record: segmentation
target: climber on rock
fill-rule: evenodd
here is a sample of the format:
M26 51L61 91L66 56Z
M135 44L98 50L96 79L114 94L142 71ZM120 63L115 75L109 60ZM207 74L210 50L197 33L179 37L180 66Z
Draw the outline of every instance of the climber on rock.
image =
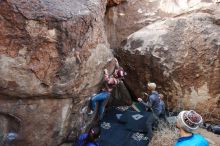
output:
M118 83L114 88L111 93L111 97L108 102L108 105L113 105L117 106L124 105L131 105L132 103L131 95L130 94L125 85L123 81L125 78L125 77L127 74L124 70L119 64L117 59L115 58L112 60L115 62L115 66L112 76L113 77L117 79Z
M119 66L119 67L115 69L113 76L118 79L121 80L125 78L123 77L127 75L127 74L122 67Z
M147 110L151 110L155 116L156 115L158 118L161 112L160 100L158 92L156 90L156 84L154 83L148 83L147 88L150 92L150 94L148 96L147 102L144 102L142 98L138 98L138 101L145 105L147 109Z
M93 114L96 108L96 104L97 102L99 103L98 114L100 120L102 119L104 114L106 103L109 97L110 97L110 93L111 93L113 88L118 84L120 80L119 77L122 77L123 73L120 72L122 71L115 71L114 74L116 75L111 75L109 74L107 69L104 69L104 82L102 90L97 94L91 97L90 102L90 112L88 112L89 115ZM117 60L118 59L114 58L115 64L115 69L118 69L119 65ZM117 74L117 79L116 77Z
M114 64L114 69L112 77L116 78L116 79L120 80L124 79L124 76L128 74L124 71L124 70L119 64L118 60L115 58L113 58L112 61L113 61L115 65Z
M104 112L105 108L106 102L110 96L110 94L112 90L119 82L119 80L113 77L110 77L106 68L104 71L104 86L101 91L97 94L95 96L91 97L91 111L87 114L93 114L93 113L96 108L96 102L100 103L99 104L99 108L98 111L99 119L102 119L103 117Z

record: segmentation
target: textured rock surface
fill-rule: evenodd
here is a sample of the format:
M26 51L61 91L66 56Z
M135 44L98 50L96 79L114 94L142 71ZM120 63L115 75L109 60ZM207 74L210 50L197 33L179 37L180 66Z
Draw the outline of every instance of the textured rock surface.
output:
M107 6L110 7L118 5L123 2L128 0L108 0L107 2Z
M219 102L220 98L220 27L219 23L220 15L219 6L213 6L213 8L205 8L201 11L154 23L130 35L122 44L122 49L118 49L116 54L120 57L119 61L128 73L127 83L130 87L137 97L141 96L141 92L145 90L145 86L148 81L154 81L159 85L158 90L166 95L169 108L173 108L178 110L188 108L199 109L200 113L206 116L206 120L209 120L220 121L220 106Z
M29 145L33 146L46 145L55 145L61 141L63 137L62 137L67 131L67 124L69 119L71 115L71 108L72 104L71 99L64 99L56 100L52 99L30 100L26 100L19 99L21 100L0 100L0 107L2 112L18 117L17 121L10 118L12 117L6 115L8 121L4 122L5 124L15 122L13 123L18 123L13 126L9 124L5 126L4 134L8 132L8 130L13 130L17 132L19 136L19 140L15 144L20 146Z
M46 96L51 95L66 96L78 93L86 87L88 88L93 86L99 82L101 74L101 70L96 71L97 67L99 68L103 67L103 62L110 58L110 52L107 47L104 33L102 20L103 16L97 17L97 13L103 14L105 10L105 3L96 1L92 2L84 1L54 1L52 2L44 0L34 1L10 1L1 1L1 29L2 27L0 35L1 39L1 49L0 47L1 56L0 60L1 64L1 81L0 87L2 88L1 93L12 96L26 97L35 96ZM80 65L77 62L75 56L75 51L78 51L82 61ZM96 72L95 75L90 72Z
M161 20L169 17L173 17L177 15L201 8L205 5L210 5L212 2L212 0L126 0L128 1L122 3L119 5L115 7L110 8L106 13L105 21L106 25L105 26L109 42L112 48L116 48L120 47L120 43L125 39L131 34L144 27L145 26L150 24L158 20Z
M67 128L70 124L70 120L74 119L70 126L77 127L74 132L76 134L84 126L82 122L84 118L79 111L82 105L84 105L84 99L96 91L102 78L103 70L107 60L112 59L112 54L109 48L105 37L103 20L107 1L103 0L34 0L0 0L0 5L1 9L0 14L0 73L0 101L1 105L0 112L5 116L13 110L13 115L21 119L22 129L23 132L19 135L23 138L20 145L45 146L59 143L66 134ZM4 128L6 133L11 128ZM7 122L3 124L7 125Z

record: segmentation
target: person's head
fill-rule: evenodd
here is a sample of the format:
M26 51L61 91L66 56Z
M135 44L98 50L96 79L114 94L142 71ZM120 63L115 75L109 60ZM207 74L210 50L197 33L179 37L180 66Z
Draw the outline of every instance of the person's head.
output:
M164 95L163 94L159 94L159 97L162 101L164 97Z
M100 127L96 126L98 127L93 127L88 131L88 135L84 142L83 146L85 146L90 142L95 142L98 137L100 136L101 132L101 131Z
M180 112L178 116L177 117L176 127L183 130L183 131L188 133L192 133L193 130L196 130L203 121L202 117L199 114L192 110L188 111L184 111Z
M156 87L156 84L154 83L148 83L147 88L147 89L151 91L155 91Z

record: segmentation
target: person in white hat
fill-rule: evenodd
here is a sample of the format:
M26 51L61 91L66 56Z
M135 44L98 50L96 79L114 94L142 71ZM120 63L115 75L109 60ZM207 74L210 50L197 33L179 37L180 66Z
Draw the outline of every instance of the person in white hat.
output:
M193 131L196 130L203 121L202 117L199 114L192 110L188 111L184 111L180 112L178 116L177 117L176 127L179 129L180 138L179 138L174 146L208 146L208 142L202 135L198 134L194 134Z

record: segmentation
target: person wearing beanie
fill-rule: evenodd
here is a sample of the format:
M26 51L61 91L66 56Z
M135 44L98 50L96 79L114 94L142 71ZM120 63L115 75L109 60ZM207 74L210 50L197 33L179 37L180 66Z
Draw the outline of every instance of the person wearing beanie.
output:
M177 117L176 127L179 129L180 137L177 141L175 145L173 146L208 146L208 142L202 135L198 134L194 134L193 131L196 130L203 121L202 117L199 114L192 110L188 111L184 111L180 112L178 116Z
M160 100L158 92L156 90L156 84L154 83L148 83L147 88L150 92L149 96L148 97L147 103L146 103L140 98L138 98L138 101L144 104L147 108L151 109L154 114L158 117L160 114L161 113Z

